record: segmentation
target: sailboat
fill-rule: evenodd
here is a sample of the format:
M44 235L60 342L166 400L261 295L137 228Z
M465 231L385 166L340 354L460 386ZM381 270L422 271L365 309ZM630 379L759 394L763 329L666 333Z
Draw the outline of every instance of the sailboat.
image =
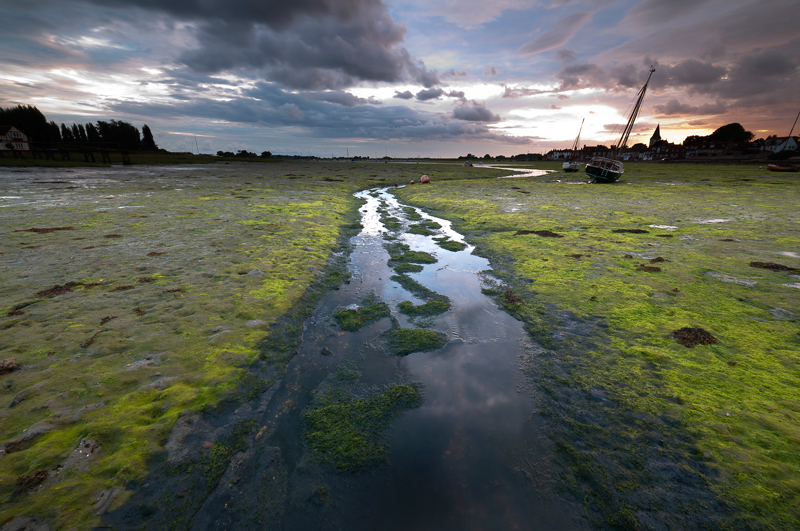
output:
M655 69L652 65L647 80L638 93L636 102L632 110L625 127L617 144L614 146L610 157L594 157L586 164L586 173L593 178L593 182L600 183L607 183L616 182L620 177L624 171L623 164L620 159L621 152L625 147L642 104L650 79L655 71Z
M580 163L575 160L577 157L577 153L580 135L585 118L582 121L579 131L571 150L571 156L570 160L563 162L562 168L564 172L575 172L579 171L581 163Z

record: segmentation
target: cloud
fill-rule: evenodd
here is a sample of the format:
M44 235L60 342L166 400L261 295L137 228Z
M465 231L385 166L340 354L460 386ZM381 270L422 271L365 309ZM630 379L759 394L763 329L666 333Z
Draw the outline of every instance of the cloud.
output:
M440 83L438 74L410 55L402 45L406 32L406 26L395 22L382 0L300 0L289 3L278 0L230 0L222 4L205 0L65 0L59 3L43 0L43 8L51 5L57 10L83 12L87 17L68 16L62 23L42 17L29 16L29 39L50 43L52 34L84 32L93 27L115 25L117 20L127 20L145 29L157 21L163 26L163 34L181 35L180 41L159 49L159 53L169 50L174 60L199 73L208 74L242 69L258 72L262 78L277 81L293 88L311 90L344 88L363 82L395 82L411 80L429 88ZM87 40L86 34L65 41L64 49ZM102 35L91 35L91 43L105 42ZM103 49L102 53L120 55L124 51ZM26 12L24 6L14 14Z
M414 95L408 90L407 90L403 92L396 91L393 97L399 99L409 100L414 98Z
M494 66L490 65L487 65L484 70L483 75L485 77L495 77L499 73L498 69Z
M500 116L493 113L483 104L472 101L458 106L453 110L453 117L458 120L493 123L500 122L501 120Z
M372 98L368 99L358 97L346 91L326 91L324 92L308 92L304 93L305 97L313 100L322 101L333 103L347 107L353 107L358 105L373 104L381 104L381 102Z
M540 53L564 45L572 39L576 34L586 23L590 21L594 12L580 12L571 14L557 21L541 32L537 38L532 41L525 44L518 49L517 53L523 55L530 55Z
M429 89L425 89L418 92L415 96L416 99L420 101L426 101L434 99L438 99L444 94L444 90L440 88L433 88Z
M458 80L463 78L468 77L468 73L464 70L449 69L444 72L440 76L442 80Z
M712 104L708 103L698 106L680 103L677 99L671 99L665 104L654 106L654 110L659 113L666 116L679 115L715 115L724 114L727 110L725 105L719 102Z
M511 87L503 85L504 91L502 98L510 98L514 99L520 97L537 95L544 94L548 94L552 92L550 90L532 89L524 87Z
M499 117L493 114L480 104L472 103L463 118L444 113L421 112L402 105L359 105L348 107L324 101L305 99L303 95L286 91L274 84L259 83L256 87L244 93L242 97L224 101L202 98L186 101L174 101L170 103L118 102L108 110L115 115L157 116L162 119L201 120L243 125L270 130L292 127L295 137L322 138L326 139L363 138L386 140L431 141L465 141L470 140L512 144L526 144L530 142L527 138L506 136L487 127L487 123L499 121ZM453 115L465 112L456 108Z
M714 1L715 0L671 0L668 2L661 0L645 0L631 7L622 23L626 25L643 26L661 25L674 19L686 17L697 10Z

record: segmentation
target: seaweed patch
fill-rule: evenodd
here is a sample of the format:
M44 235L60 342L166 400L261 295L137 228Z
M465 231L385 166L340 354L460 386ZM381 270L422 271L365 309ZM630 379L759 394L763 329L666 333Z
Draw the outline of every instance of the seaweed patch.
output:
M689 348L699 344L705 345L716 344L719 342L712 334L702 328L683 327L677 330L673 331L672 335L676 340L679 343Z

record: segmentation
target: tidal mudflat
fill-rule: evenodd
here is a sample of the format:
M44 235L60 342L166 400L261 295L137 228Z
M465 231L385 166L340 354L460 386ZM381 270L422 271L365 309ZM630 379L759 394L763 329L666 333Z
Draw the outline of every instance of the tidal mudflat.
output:
M263 528L350 526L359 517L365 528L427 522L433 528L508 527L537 520L554 528L789 528L798 522L797 414L800 235L796 181L752 167L629 165L624 182L610 186L587 185L581 176L558 174L503 180L511 171L442 165L296 163L82 169L14 169L0 173L0 214L3 224L0 349L3 357L0 474L3 520L68 528L207 528L235 523ZM391 190L385 186L417 179L428 173L434 183Z
M446 219L487 257L512 289L496 293L497 300L524 322L529 333L546 350L526 362L539 412L552 421L546 425L560 452L561 482L584 500L588 516L600 527L672 529L709 528L790 529L800 525L800 463L797 459L800 371L800 199L797 178L773 174L756 166L628 164L624 181L612 186L587 185L580 175L559 174L529 179L447 182L433 188L407 187L396 194L404 201Z
M369 164L328 165L295 163L50 169L32 168L3 169L0 178L0 215L3 221L2 284L0 288L3 409L0 413L3 449L0 467L1 519L35 517L54 526L88 528L98 524L103 514L125 504L136 485L145 484L152 469L179 458L169 454L170 434L183 429L183 420L218 414L229 404L260 400L281 378L299 343L303 320L323 292L341 284L347 274L344 264L349 237L358 232L358 200L351 194L367 186L418 178L418 167ZM234 420L223 434L212 433L188 445L191 455L203 459L204 482L214 484L245 435L254 436ZM441 168L442 178L456 177L454 172Z

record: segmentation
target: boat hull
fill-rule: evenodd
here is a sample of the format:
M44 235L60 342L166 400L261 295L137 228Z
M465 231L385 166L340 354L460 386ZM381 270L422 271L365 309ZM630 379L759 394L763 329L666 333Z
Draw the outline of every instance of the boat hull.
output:
M796 172L800 171L800 167L794 166L785 166L779 165L771 164L767 166L767 169L771 171L786 172Z
M602 157L594 157L586 165L585 172L597 183L612 183L618 181L621 176L624 172L623 164L619 161Z
M566 172L578 172L580 169L581 163L572 161L574 162L564 162L562 166L563 171Z

